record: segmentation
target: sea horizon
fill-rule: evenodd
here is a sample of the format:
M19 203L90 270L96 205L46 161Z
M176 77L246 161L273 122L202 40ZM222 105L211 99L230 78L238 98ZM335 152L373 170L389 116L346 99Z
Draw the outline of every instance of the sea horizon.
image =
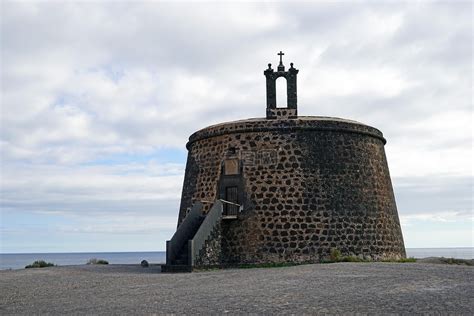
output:
M166 260L166 251L112 251L110 252L42 252L20 253L0 253L0 270L15 269L21 269L37 260L44 260L60 266L86 264L88 260L94 258L107 260L111 264L139 264L142 260L146 260L152 264L163 264ZM407 257L421 258L432 257L443 257L463 259L474 259L474 247L442 247L434 248L406 248Z
M61 251L55 252L0 252L0 255L21 254L73 254L94 253L148 253L163 252L167 252L164 250L151 250L147 251L77 251L65 252Z

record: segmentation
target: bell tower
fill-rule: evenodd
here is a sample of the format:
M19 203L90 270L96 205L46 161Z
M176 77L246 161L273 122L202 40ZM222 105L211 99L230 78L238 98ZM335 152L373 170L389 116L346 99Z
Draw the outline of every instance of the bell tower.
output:
M264 73L266 80L266 88L267 100L266 117L267 119L292 118L297 118L297 75L299 70L293 67L293 63L290 63L290 68L286 72L282 60L282 56L285 54L281 51L277 54L280 58L280 62L275 72L270 63ZM277 107L276 88L276 80L281 77L286 78L287 88L287 107Z

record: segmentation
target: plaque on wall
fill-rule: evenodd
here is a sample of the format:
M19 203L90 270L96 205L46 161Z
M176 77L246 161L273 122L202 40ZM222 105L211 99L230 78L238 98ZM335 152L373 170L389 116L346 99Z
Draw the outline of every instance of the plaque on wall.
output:
M239 174L239 163L238 159L228 159L224 161L224 171L225 175L235 175Z

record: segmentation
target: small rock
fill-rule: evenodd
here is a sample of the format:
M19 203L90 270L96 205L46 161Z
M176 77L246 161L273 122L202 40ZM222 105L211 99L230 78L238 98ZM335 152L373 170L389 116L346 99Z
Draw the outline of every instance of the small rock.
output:
M144 260L141 261L141 266L145 268L145 267L149 267L149 265L148 261Z

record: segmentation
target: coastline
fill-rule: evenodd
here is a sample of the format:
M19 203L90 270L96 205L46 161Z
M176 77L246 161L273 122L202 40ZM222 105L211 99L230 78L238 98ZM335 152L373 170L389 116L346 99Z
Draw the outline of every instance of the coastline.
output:
M411 258L417 261L415 263L442 264L459 265L474 266L474 259L455 258L439 257L428 257L424 258ZM133 263L114 263L102 265L92 264L84 263L86 264L53 264L55 268L61 267L70 268L77 268L89 266L106 266L111 267L108 269L115 269L129 267L140 267L140 265ZM254 265L250 264L248 265L242 265L242 267L236 266L220 267L212 267L210 270L220 270L246 268L263 268L267 266ZM284 264L280 266L276 265L275 267L281 267L314 264L324 264L341 263L345 261L329 262L313 263L290 264L286 265ZM161 270L161 266L166 264L163 262L150 262L149 265L152 271L155 272L162 273L156 269L158 268ZM358 261L358 263L406 263L408 262L386 261ZM13 271L26 269L26 267L14 268L0 269L0 273L4 271ZM205 271L210 269L203 268L205 269L197 269L200 271Z
M194 313L236 313L279 314L328 313L332 314L351 313L443 313L474 314L474 305L472 301L474 270L473 266L424 263L397 263L358 263L311 264L287 267L273 268L212 270L203 272L178 274L159 273L159 264L144 269L138 265L86 265L64 266L36 269L6 270L0 271L0 311L3 315L41 313L66 314L104 314Z
M79 265L83 264L92 258L98 258L107 260L110 264L135 264L139 263L143 260L153 263L164 263L166 260L166 253L163 251L141 251L136 252L81 252L37 253L0 253L0 270L17 269L22 269L27 265L37 260L42 260L53 263L60 266ZM424 259L430 257L439 257L463 259L474 259L474 247L457 247L455 248L406 248L407 257L411 257Z

